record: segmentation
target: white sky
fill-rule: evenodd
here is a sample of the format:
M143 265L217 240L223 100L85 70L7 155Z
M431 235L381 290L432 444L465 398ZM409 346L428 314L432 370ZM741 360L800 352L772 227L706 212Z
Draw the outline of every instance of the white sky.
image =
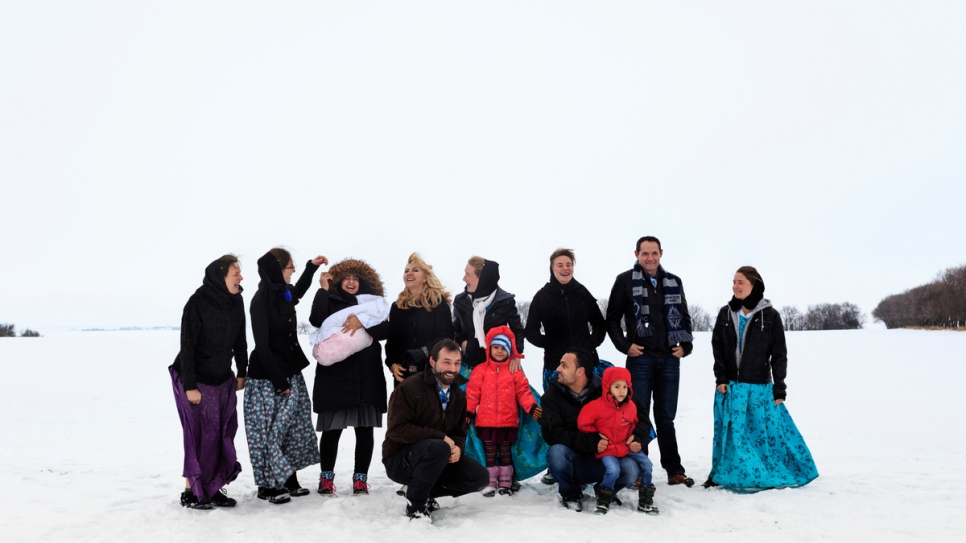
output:
M301 3L95 2L2 2L0 14L0 321L35 328L178 324L185 300L201 282L205 265L227 251L241 255L248 299L258 284L256 258L279 243L296 252L299 271L313 255L364 257L382 274L392 295L401 290L406 255L419 249L454 293L462 289L462 266L475 253L500 262L504 288L527 300L547 280L548 253L561 245L577 249L576 277L599 298L607 296L615 275L632 266L634 241L647 233L663 239L665 268L682 276L689 300L711 310L729 300L732 273L743 264L758 266L776 306L851 301L870 312L882 297L928 281L943 268L964 263L966 40L966 2L861 2L305 2Z

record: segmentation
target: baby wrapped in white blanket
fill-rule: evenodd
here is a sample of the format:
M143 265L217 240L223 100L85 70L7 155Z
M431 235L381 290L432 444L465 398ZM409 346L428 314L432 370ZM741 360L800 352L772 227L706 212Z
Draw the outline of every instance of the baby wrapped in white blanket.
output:
M384 298L373 295L359 294L357 298L358 304L338 311L326 318L319 329L310 336L310 342L313 346L312 352L315 359L323 366L328 366L341 361L371 345L373 340L366 330L387 320L391 308ZM348 332L343 332L342 328L347 318L354 313L364 327L352 335Z

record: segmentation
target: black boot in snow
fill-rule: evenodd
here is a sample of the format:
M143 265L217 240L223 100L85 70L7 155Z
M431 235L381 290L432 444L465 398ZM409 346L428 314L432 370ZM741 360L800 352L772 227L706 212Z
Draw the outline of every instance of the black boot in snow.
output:
M601 488L598 493L597 502L595 513L600 514L605 514L607 513L614 494L612 490Z
M257 496L259 499L266 500L273 504L281 504L288 503L291 499L288 490L284 488L280 489L276 489L265 487L259 487L258 489Z
M199 502L197 498L190 489L185 489L180 497L180 502L182 506L190 509L209 510L213 508L213 506L210 501L206 502Z
M291 497L301 497L310 494L309 489L300 486L297 478L297 474L293 473L287 480L284 485L285 488Z
M219 507L224 507L228 508L233 507L237 504L236 500L228 496L226 490L223 488L217 492L213 495L210 501L214 506Z
M639 488L639 500L638 511L646 514L655 515L659 514L659 510L653 503L653 499L656 489L654 486L649 486Z

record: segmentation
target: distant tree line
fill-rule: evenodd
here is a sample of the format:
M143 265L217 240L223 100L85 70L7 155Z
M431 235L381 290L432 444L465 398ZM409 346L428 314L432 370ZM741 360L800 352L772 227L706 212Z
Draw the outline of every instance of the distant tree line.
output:
M873 319L884 323L887 328L920 327L959 328L966 327L966 264L940 272L932 282L916 287L901 293L885 297L872 312Z
M15 326L12 324L0 324L0 337L17 337ZM40 334L36 331L35 331L28 328L21 331L20 337L40 337Z

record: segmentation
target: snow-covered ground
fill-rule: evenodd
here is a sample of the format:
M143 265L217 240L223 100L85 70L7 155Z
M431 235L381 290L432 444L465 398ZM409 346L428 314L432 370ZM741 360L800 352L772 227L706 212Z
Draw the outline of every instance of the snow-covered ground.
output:
M662 472L656 473L660 517L644 516L627 504L605 516L567 511L559 507L554 489L532 480L514 497L444 499L432 525L410 521L403 515L404 505L378 459L383 430L378 430L369 497L349 497L354 439L350 431L343 436L336 472L337 488L345 497L325 499L314 493L278 507L256 499L243 426L235 439L244 472L227 489L240 502L234 510L192 511L180 507L181 431L166 369L178 350L178 332L58 332L39 338L0 339L4 389L0 397L0 541L92 540L97 541L258 541L270 539L367 542L398 541L645 541L852 540L958 541L966 531L966 443L960 420L966 414L960 390L966 381L966 333L870 330L860 332L789 332L788 407L814 455L821 477L805 487L741 495L718 489L667 487ZM713 384L709 334L698 333L694 355L684 360L677 426L680 448L687 472L699 483L706 477L711 461ZM531 347L525 368L532 381L539 381L540 351ZM302 483L315 489L318 471L313 467L299 473ZM620 360L611 347L601 352L605 359ZM304 374L311 384L313 367ZM651 457L659 465L657 447Z

